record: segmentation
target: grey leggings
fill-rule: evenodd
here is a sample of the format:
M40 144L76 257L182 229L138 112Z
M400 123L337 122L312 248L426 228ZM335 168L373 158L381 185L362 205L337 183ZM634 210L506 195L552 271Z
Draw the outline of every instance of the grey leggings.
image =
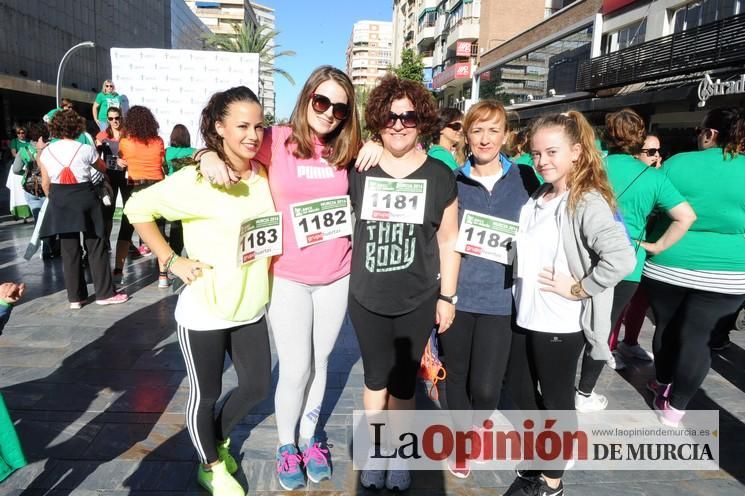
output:
M295 443L295 429L300 420L300 440L302 445L314 436L326 387L328 359L338 336L346 313L349 275L327 285L308 285L277 277L273 279L269 310L269 322L276 346L279 363L279 378L275 394L275 413L280 446Z

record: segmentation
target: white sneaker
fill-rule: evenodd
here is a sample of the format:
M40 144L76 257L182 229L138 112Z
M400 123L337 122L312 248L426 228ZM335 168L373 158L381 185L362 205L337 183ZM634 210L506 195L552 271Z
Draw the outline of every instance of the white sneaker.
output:
M608 402L607 398L604 395L598 394L593 391L589 396L585 396L576 391L575 396L575 409L580 412L587 413L598 411L606 409Z
M639 344L633 345L628 345L622 341L618 343L617 350L621 354L626 357L635 358L641 360L647 361L651 361L654 359L653 354L643 349Z
M410 471L406 469L404 470L389 470L386 472L385 483L386 488L390 491L398 491L400 492L408 490L411 484L411 480Z
M622 358L621 354L616 351L612 351L610 359L605 362L611 368L615 370L622 370L626 368L626 364Z
M736 317L735 329L739 331L745 331L745 309L741 309L739 313L737 319Z

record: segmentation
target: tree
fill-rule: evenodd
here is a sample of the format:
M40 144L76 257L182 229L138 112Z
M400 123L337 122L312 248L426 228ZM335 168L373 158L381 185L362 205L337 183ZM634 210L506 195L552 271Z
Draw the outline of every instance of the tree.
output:
M280 32L271 29L267 26L261 26L255 27L251 25L242 23L233 25L234 34L230 35L224 34L212 34L205 37L205 44L217 50L241 53L259 53L260 71L264 72L263 68L273 65L277 57L292 56L296 55L295 51L287 50L275 53L275 49L280 46L271 43ZM273 73L281 75L294 85L295 81L289 73L275 65L271 68Z
M392 71L401 79L407 79L422 83L424 79L424 65L421 56L413 51L412 49L404 49L401 54L401 62L399 66Z
M264 117L264 125L268 127L274 125L275 123L275 117L272 113L268 112L267 112Z
M359 116L360 116L360 125L363 139L367 140L370 136L369 130L367 130L364 115L365 110L367 103L369 97L370 89L364 86L355 86L355 100Z

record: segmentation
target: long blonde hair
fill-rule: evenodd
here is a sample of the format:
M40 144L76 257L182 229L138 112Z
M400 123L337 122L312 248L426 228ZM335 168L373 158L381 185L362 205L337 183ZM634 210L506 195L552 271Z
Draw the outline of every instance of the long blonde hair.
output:
M532 137L539 129L553 127L561 128L572 144L579 144L581 148L580 154L569 175L567 182L569 193L567 206L570 211L574 211L581 199L585 194L594 190L601 194L614 212L617 208L616 198L610 185L602 157L596 142L595 132L586 119L579 111L569 111L561 114L553 114L539 118L532 126L531 133Z
M356 156L361 146L361 132L357 107L355 103L355 93L354 88L348 76L337 68L327 65L316 68L309 77L300 93L295 107L290 118L292 133L284 145L295 144L296 148L293 153L297 158L308 159L314 157L315 151L313 132L307 118L308 107L314 92L325 81L332 80L341 86L346 93L349 112L346 118L329 135L317 137L324 143L323 157L331 164L338 167L346 167Z

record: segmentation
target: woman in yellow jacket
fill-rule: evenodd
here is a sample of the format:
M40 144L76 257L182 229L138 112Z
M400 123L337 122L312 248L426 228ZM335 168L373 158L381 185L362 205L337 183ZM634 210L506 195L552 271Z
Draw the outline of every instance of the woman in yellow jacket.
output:
M240 183L228 191L212 186L210 177L203 177L196 166L187 166L162 181L134 194L125 207L125 212L143 240L163 264L187 284L178 301L175 316L178 326L178 336L190 382L190 394L186 410L186 424L201 462L197 475L199 483L216 496L243 496L244 490L232 475L239 467L229 452L229 433L246 414L269 394L271 361L267 325L264 316L269 293L268 269L271 258L250 249L252 242L266 248L272 246L272 239L278 237L279 219L275 214L265 171L254 159L263 139L263 112L255 94L250 89L241 86L213 95L201 116L201 132L207 148L216 152L241 178ZM158 217L183 222L184 242L189 258L179 257L166 242L155 223ZM238 384L218 411L215 407L221 392L223 367L226 352L230 357L238 377ZM277 230L251 230L252 226L275 222Z

